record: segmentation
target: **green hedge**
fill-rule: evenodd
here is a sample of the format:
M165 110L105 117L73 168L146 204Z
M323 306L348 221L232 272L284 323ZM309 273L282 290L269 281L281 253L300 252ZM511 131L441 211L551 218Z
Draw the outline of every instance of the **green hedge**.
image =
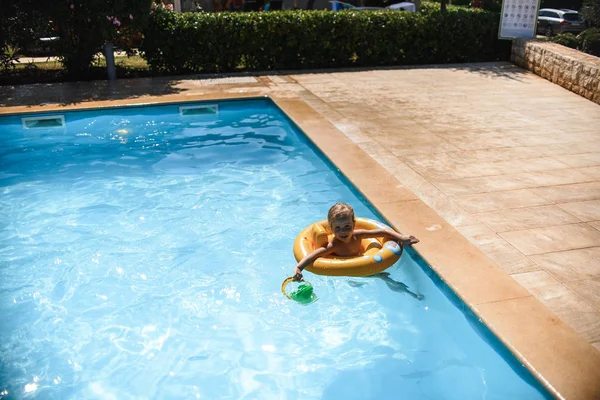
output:
M142 47L142 54L153 70L179 73L192 72L220 72L242 70L263 70L397 65L488 61L508 58L510 47L505 42L502 47L497 40L499 14L483 11L450 7L446 15L428 7L422 13L414 13L395 11L372 12L288 11L237 13L176 13L158 9L151 17Z
M586 30L581 33L577 37L581 42L580 50L584 52L595 56L600 57L600 28L592 28Z
M580 44L578 39L577 36L572 33L563 33L550 38L551 42L559 44L569 48L578 49L578 48Z
M568 47L596 56L600 57L600 28L591 28L582 32L576 36L571 33L560 34L550 38L550 41Z

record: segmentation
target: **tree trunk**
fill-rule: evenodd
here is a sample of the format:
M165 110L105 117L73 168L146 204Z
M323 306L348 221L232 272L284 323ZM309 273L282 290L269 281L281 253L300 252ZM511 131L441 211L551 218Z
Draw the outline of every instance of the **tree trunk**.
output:
M315 0L308 0L307 6L306 8L307 10L311 10L313 9Z
M441 0L441 12L445 14L447 11L447 0Z

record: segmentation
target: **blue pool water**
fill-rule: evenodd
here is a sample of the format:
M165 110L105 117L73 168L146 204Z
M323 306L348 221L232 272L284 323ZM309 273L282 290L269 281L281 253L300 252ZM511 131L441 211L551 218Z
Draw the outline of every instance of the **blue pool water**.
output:
M276 107L266 100L220 102L218 115L179 116L178 104L65 113L67 128L24 129L19 116L0 118L0 398L85 399L537 399L550 397L540 386L455 299L414 251L408 251L389 271L391 277L426 297L421 302L402 291L392 291L382 279L325 277L305 273L320 299L306 308L283 297L279 287L295 265L291 247L297 233L309 223L324 218L330 206L339 200L352 204L359 216L381 219L340 174L328 164Z

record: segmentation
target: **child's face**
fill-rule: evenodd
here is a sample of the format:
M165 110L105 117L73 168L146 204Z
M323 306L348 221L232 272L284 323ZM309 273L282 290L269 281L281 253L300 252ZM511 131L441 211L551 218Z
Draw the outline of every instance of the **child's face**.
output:
M351 240L354 228L354 219L350 216L340 216L334 220L331 226L335 238L343 242L347 243Z

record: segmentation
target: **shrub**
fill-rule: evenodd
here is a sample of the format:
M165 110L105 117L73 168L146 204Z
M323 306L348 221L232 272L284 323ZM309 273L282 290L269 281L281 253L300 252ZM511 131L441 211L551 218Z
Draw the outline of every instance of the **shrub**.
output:
M17 48L10 45L5 45L4 48L0 48L0 74L7 74L11 72L15 69L16 63L20 60L17 56Z
M586 53L597 56L600 56L600 29L596 28L590 28L576 36L572 33L558 34L549 40L553 42L568 47L579 50Z
M578 39L581 43L580 50L589 54L600 57L600 28L591 28L584 31L578 35Z
M584 0L583 5L580 12L585 21L590 25L588 26L596 27L600 27L600 0Z
M494 12L498 12L499 13L502 7L502 0L482 0L482 9Z
M0 10L0 49L10 46L25 50L38 44L39 37L47 37L50 33L48 18L42 13L34 0L3 0Z
M85 78L96 53L100 51L104 43L108 41L115 43L124 42L129 35L144 27L151 9L151 0L122 0L118 1L96 0L47 0L37 5L50 22L55 35L59 37L55 47L68 74L72 77L78 77Z
M479 7L484 10L495 12L500 12L502 5L502 0L479 0ZM473 0L452 0L452 6L465 6L472 7L474 2ZM428 2L424 2L421 4L436 4L435 8L439 9L441 0L429 0ZM397 1L391 0L392 3Z
M575 49L579 47L580 42L576 35L575 35L571 33L565 33L563 34L559 34L551 38L551 41L558 44Z
M291 11L260 13L174 13L161 8L151 16L141 50L152 69L173 72L214 72L238 70L261 70L440 63L474 62L507 59L508 55L497 41L498 14L450 6L446 15L425 5L422 13L390 11L359 12L355 11L332 12L326 11Z
M10 0L4 0L0 12L0 49L4 49L7 45L16 46L25 50L35 50L40 47L39 37L58 36L59 40L52 43L53 50L57 52L68 73L73 77L85 77L94 56L107 40L123 47L136 43L132 37L145 27L152 2L152 0Z

